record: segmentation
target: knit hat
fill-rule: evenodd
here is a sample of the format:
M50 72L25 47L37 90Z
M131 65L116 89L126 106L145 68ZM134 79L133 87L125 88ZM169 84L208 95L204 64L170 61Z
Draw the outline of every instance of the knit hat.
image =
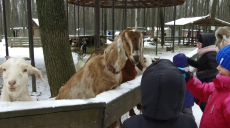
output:
M188 67L188 62L186 57L185 54L181 53L178 54L173 57L173 62L177 68L178 67L183 68Z
M220 49L220 50L217 55L216 59L219 64L226 69L230 71L230 45L225 46L224 48Z
M220 46L223 38L225 34L226 38L229 38L230 36L230 27L226 26L223 27L219 27L216 31L215 34L217 41L217 46L221 48L222 48L227 45L223 44L222 45L224 46Z
M202 33L204 34L200 34L197 40L197 41L202 43L202 48L212 45L215 45L216 38L214 34L212 33Z

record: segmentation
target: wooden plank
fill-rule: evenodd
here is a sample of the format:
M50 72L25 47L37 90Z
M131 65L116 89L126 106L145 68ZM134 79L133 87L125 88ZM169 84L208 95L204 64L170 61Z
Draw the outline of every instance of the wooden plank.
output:
M114 100L107 104L106 105L105 113L104 118L104 123L103 127L106 128L112 124L114 122L119 119L123 115L139 103L141 102L140 86L139 86L134 89L126 93Z
M0 119L0 124L1 128L54 128L101 128L102 123L103 121L103 117L105 105L105 103L96 103L94 104L80 105L51 108L43 108L31 110L27 110L10 112L0 113L1 118Z

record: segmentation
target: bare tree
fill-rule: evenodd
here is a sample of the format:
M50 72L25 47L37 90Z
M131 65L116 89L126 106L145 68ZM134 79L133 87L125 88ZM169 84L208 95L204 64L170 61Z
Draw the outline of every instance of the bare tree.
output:
M53 0L36 0L38 13L39 22L41 34L41 39L43 50L45 63L47 74L52 96L56 96L57 95L60 88L62 86L66 83L75 72L75 69L72 56L71 51L68 40L68 33L66 13L64 9L64 1L62 0L56 0L54 3Z
M210 26L214 26L214 23L216 12L217 0L213 0L212 7L211 18L210 22ZM211 27L210 30L210 32L214 32L214 30L211 30Z

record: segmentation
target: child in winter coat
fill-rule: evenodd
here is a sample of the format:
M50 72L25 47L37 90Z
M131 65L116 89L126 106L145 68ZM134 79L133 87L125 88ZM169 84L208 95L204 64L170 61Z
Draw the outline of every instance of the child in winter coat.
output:
M197 69L196 76L202 83L206 82L212 82L213 78L214 80L218 72L216 68L218 65L217 60L216 62L216 57L218 49L217 45L216 47L215 44L216 38L214 34L210 33L203 33L205 34L200 34L200 35L197 40L197 43L198 53L200 57L198 61L194 60L191 58L187 58L188 60L188 64L191 66L196 68ZM199 105L202 111L204 111L206 104L205 102L201 102L197 97L194 98L196 98L195 102Z
M219 74L217 74L216 79L212 80L214 81L210 83L203 83L198 79L191 74L187 72L183 72L186 73L186 86L189 91L196 97L200 99L204 102L207 102L207 105L203 114L200 124L200 128L230 128L230 45L227 45L218 52L216 59L219 64L217 68Z
M160 59L149 66L143 73L140 88L141 93L142 113L144 114L133 116L125 121L122 126L122 128L197 128L195 121L192 117L181 113L183 106L185 95L186 90L184 77L181 74L179 69L169 60L164 59Z
M186 89L185 101L184 102L183 106L182 113L185 114L192 116L193 119L195 119L193 115L192 106L194 106L194 98L192 94ZM182 68L186 71L189 72L189 67L186 56L184 55L186 54L181 53L176 55L173 58L173 63L174 63L176 67Z

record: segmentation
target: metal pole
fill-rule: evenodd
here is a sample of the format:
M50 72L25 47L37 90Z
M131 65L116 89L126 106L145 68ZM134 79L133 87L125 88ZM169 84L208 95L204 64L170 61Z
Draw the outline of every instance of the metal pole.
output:
M103 16L104 12L104 9L102 7L102 13L100 14L102 14L101 18L102 16L101 24L102 22L101 26L102 24L101 28L102 26L102 37L104 34L104 27L103 23L104 19L104 14ZM105 36L106 36L106 35L105 34Z
M137 29L137 9L135 9L135 29Z
M125 0L125 4L124 15L124 29L128 28L127 27L127 0Z
M156 17L157 21L157 25L156 32L157 30L156 41L156 54L157 56L158 43L158 34L159 26L158 28L159 22L159 16L158 18L159 11L159 7L158 5L157 12L157 19ZM153 38L154 38L154 37L153 36Z
M80 34L80 28L79 24L80 20L79 21L80 13L80 9L79 0L78 1L78 30L77 28L78 32L78 48L80 48L80 36L79 38Z
M114 33L115 35L114 31L115 25L114 27L115 22L114 15L115 1L116 0L112 0L112 39L114 39Z
M31 5L31 0L27 0L28 17L28 25L29 41L29 50L31 61L31 65L35 67L34 56L34 51L33 46L34 48L33 41L33 35L32 20ZM35 75L32 75L32 92L36 92L36 80Z
M6 11L5 4L5 0L2 1L3 3L2 2L3 6L3 12L4 26L5 40L6 56L9 56L8 46L8 42L7 29L6 17L6 13L5 9Z
M174 28L173 33L173 49L172 47L173 51L172 51L174 54L174 46L175 34L175 26L176 14L176 6L174 6L174 23L173 30Z
M74 37L76 40L76 8L75 10L76 6L75 4L74 7Z
M83 20L84 32L84 37L85 35L85 7L83 5Z
M94 38L94 43L95 49L100 48L100 0L95 0L95 29L94 33L95 37Z

